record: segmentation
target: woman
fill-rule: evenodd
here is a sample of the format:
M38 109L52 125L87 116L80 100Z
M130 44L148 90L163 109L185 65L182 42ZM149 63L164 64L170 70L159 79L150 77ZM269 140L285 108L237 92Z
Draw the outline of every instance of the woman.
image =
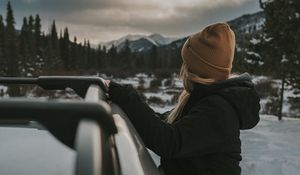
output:
M140 135L146 146L161 157L161 168L166 175L180 174L185 175L195 174L208 175L212 174L217 175L237 175L241 174L241 170L239 166L241 159L241 152L240 129L249 129L254 127L259 121L259 98L250 77L247 73L234 78L230 77L235 46L235 37L234 33L226 23L216 23L205 28L200 32L195 34L188 38L182 49L182 56L183 62L181 70L181 76L184 85L184 89L179 98L176 107L169 113L161 114L159 118L154 111L144 102L140 99L136 91L130 86L124 86L111 82L108 85L108 93L111 100L119 105L128 116Z

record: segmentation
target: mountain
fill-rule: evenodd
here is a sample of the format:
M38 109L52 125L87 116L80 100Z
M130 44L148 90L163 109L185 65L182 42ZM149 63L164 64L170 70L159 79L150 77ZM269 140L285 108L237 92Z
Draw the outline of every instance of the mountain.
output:
M116 48L117 46L117 51L121 51L125 46L126 40L128 40L130 49L134 52L138 52L149 51L153 46L157 46L157 47L166 45L176 40L177 40L177 38L165 37L159 34L152 34L147 36L145 35L132 35L130 34L125 36L120 38L120 39L107 42L103 42L99 44L106 47L107 49L111 48L113 44Z
M106 42L99 43L103 46L105 46L109 49L113 45L117 47L118 52L122 50L125 46L126 40L130 41L129 42L129 47L131 51L140 53L145 52L149 52L153 46L159 47L163 50L175 50L181 47L184 43L187 37L181 38L177 38L165 37L159 34L154 34L146 36L147 35L133 35L129 34L117 40L110 41ZM264 15L262 11L251 14L246 14L234 19L227 22L236 33L236 39L238 44L245 45L240 43L245 41L245 36L253 35L261 32L265 19Z
M262 11L255 13L251 14L247 14L237 18L230 21L228 21L228 23L235 32L238 35L251 34L261 30L263 25L265 21L265 17L263 11Z
M244 38L247 37L255 35L261 32L262 30L263 25L265 21L264 13L261 11L251 14L247 14L227 22L231 27L235 33L236 35L237 44L242 45L243 47L244 43L243 44L240 42L250 42ZM169 48L169 49L174 50L179 48L183 45L187 38L188 37L184 37L174 41L167 45L165 46Z
M152 40L159 45L166 45L177 39L178 38L175 38L165 37L159 34L153 34L147 37Z

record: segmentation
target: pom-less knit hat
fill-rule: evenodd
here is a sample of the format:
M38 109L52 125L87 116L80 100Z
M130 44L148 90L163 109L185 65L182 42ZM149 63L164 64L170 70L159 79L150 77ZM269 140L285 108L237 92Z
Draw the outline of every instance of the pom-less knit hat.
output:
M235 41L235 36L234 32L230 29L229 25L225 23L215 23L217 24L210 25L206 27L201 31L189 37L185 43L183 47L181 52L183 61L191 72L197 75L202 78L212 79L216 81L227 79L231 73L232 63L234 57Z

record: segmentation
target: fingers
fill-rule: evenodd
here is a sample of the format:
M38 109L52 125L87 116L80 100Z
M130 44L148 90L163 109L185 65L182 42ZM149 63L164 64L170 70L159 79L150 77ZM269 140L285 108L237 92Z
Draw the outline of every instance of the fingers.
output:
M100 77L99 77L102 82L103 86L104 84L105 91L108 91L109 86L110 82L110 80L106 80Z

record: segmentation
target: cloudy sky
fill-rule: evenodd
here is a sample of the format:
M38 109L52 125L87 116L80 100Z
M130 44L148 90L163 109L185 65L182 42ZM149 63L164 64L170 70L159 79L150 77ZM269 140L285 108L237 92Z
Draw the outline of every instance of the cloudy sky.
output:
M48 32L52 20L55 19L59 29L68 26L71 36L75 35L81 40L85 38L89 39L93 43L97 43L101 41L107 41L117 39L128 34L146 34L159 33L166 36L177 37L185 36L198 31L203 27L211 23L222 21L227 21L238 17L243 14L256 12L260 10L258 0L11 0L16 20L16 27L21 28L22 17L37 13L41 15L44 30ZM6 12L5 8L7 0L0 0L0 13L3 17Z

